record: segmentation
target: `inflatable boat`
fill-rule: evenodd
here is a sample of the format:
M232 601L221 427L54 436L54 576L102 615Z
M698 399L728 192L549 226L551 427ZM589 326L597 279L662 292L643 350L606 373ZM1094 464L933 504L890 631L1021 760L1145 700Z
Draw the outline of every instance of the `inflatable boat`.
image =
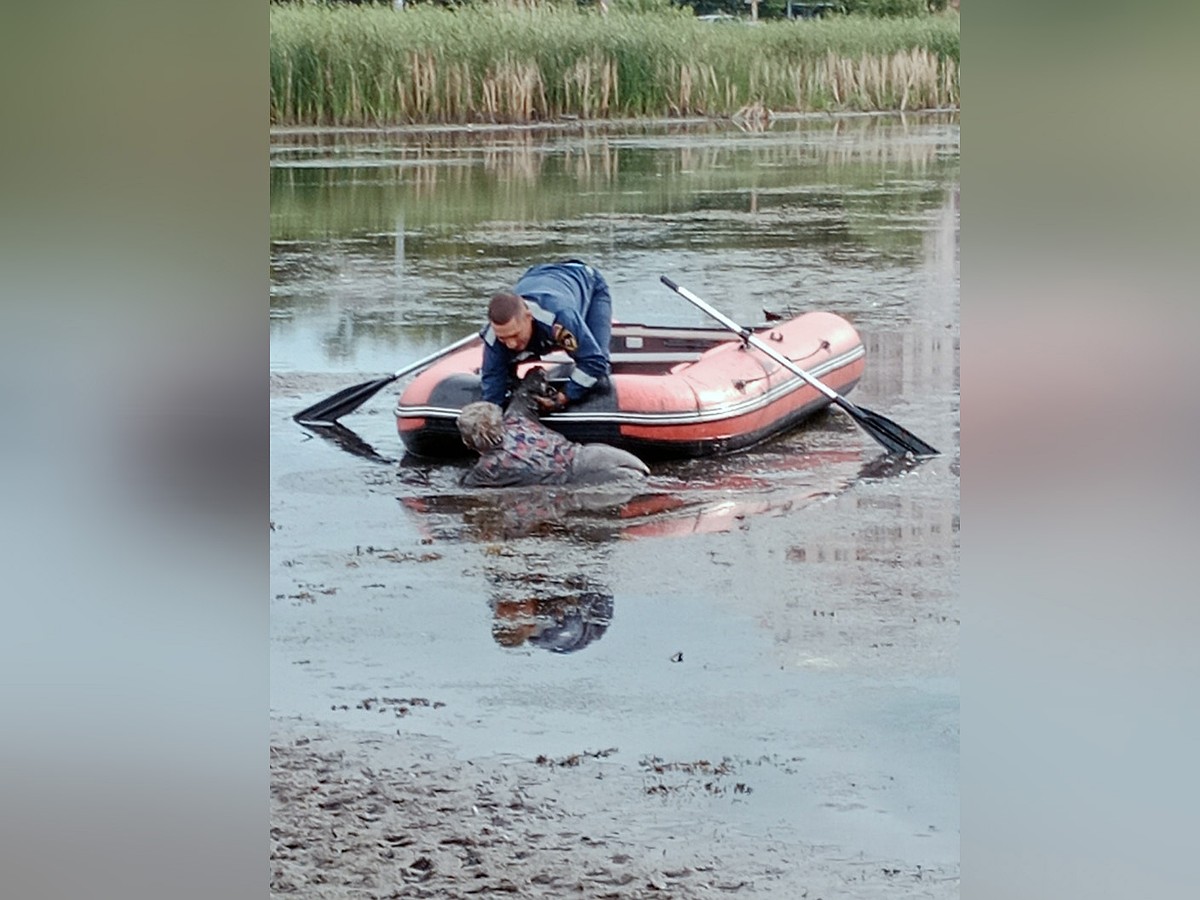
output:
M625 449L646 460L697 457L738 452L792 428L831 403L829 398L765 353L725 328L658 326L614 322L611 345L611 375L608 386L563 411L543 417L544 423L580 443L603 442ZM466 454L455 421L463 405L481 399L479 372L482 360L482 340L476 339L440 359L411 380L400 395L394 412L399 434L409 453L434 459ZM849 392L863 376L865 351L858 333L845 319L826 311L816 311L751 329L753 336L842 396ZM519 368L520 375L531 365L545 365L552 381L565 378L572 366L566 354L553 354Z

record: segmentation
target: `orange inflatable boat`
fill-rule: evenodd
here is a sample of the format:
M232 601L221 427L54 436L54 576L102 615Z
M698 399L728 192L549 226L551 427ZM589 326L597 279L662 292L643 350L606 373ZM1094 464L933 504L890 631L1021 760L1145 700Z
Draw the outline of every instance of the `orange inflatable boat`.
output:
M607 390L594 391L583 402L543 418L545 424L577 442L602 442L623 448L647 460L709 456L745 449L795 426L831 401L784 366L724 328L657 326L614 322L611 345L611 378ZM400 396L395 411L399 434L409 452L421 456L439 458L465 454L455 421L463 405L481 399L479 372L482 360L482 341L477 339L444 357L411 380ZM858 333L846 320L830 312L816 311L753 329L754 336L841 395L848 393L863 375L865 351ZM545 365L553 381L569 372L569 358L556 354L525 365Z

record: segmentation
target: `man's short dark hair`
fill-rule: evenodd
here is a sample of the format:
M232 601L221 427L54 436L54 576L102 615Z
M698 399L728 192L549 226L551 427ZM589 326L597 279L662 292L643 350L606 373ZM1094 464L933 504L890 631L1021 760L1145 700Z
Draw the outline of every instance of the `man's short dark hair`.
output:
M504 324L515 319L525 307L525 300L518 295L508 292L498 292L492 296L488 306L488 316L490 321L495 324Z

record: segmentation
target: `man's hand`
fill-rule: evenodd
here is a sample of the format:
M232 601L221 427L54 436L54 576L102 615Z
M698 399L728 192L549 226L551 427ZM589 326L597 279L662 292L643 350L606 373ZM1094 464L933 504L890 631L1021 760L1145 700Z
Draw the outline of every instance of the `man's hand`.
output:
M566 408L568 404L568 398L562 390L558 390L553 397L545 397L539 396L534 398L539 408L540 413L545 414L560 411Z

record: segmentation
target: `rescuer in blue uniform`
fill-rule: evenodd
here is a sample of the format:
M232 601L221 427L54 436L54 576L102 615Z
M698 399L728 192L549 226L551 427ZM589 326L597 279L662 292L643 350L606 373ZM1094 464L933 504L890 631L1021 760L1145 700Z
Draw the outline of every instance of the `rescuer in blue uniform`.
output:
M483 399L503 407L515 382L516 364L560 349L568 352L575 364L564 389L555 397L537 399L542 412L557 411L584 398L591 391L606 384L610 372L611 298L607 284L596 268L576 260L537 265L524 272L511 292L499 292L492 297L488 307L488 323L481 333L485 344L481 375Z

